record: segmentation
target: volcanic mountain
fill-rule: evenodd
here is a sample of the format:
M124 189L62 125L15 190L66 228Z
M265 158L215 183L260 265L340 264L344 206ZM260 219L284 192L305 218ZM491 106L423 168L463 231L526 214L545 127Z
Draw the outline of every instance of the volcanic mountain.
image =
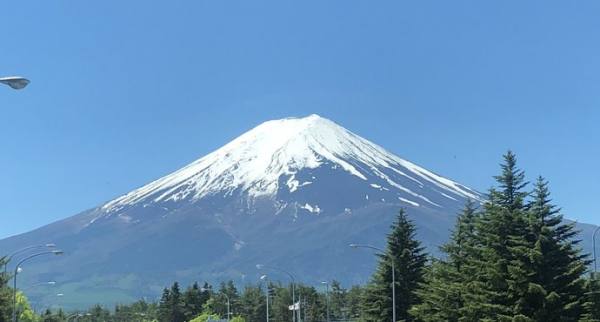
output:
M258 275L256 264L263 263L293 272L298 280L312 285L324 280L337 279L347 284L366 282L377 261L371 252L349 249L348 244L354 242L383 246L390 225L400 209L404 207L418 227L418 236L432 253L446 240L456 214L468 199L481 200L481 194L465 186L420 167L322 117L313 115L303 118L290 118L265 122L217 150L181 169L93 209L27 233L0 241L0 249L17 249L24 245L54 242L68 255L30 264L20 277L26 282L57 280L60 285L58 291L65 294L60 304L66 307L134 300L144 296L157 297L163 287L176 280L185 284L193 280L215 282L231 279L238 283L255 282ZM56 304L55 291L41 290L29 296L45 304ZM283 280L286 276L272 276Z

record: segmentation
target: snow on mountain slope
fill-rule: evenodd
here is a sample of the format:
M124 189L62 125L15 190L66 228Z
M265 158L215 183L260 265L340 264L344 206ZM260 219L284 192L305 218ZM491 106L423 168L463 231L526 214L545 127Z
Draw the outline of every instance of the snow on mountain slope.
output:
M237 138L221 148L177 171L105 204L102 209L107 212L114 212L131 205L186 200L194 201L209 195L219 193L231 193L235 190L241 190L250 198L266 197L273 198L281 187L280 178L284 176L290 176L285 182L291 194L311 181L299 182L294 175L304 169L314 169L326 164L331 164L368 183L369 177L375 176L383 180L389 186L413 197L434 204L416 191L410 190L397 180L398 176L408 179L419 187L432 186L439 190L444 197L453 199L457 196L463 198L480 199L478 193L396 156L373 143L318 115L312 115L302 118L289 118L265 122ZM415 200L411 201L398 197L409 203L418 204Z

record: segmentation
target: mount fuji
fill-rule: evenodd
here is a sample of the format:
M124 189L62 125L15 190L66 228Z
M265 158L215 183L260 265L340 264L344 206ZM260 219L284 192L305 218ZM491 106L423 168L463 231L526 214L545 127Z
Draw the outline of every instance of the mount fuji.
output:
M455 217L468 199L482 201L482 195L476 191L418 166L318 115L301 118L290 118L265 122L213 152L183 168L95 208L24 234L1 240L0 249L17 249L23 245L55 243L65 250L66 256L30 264L20 278L28 282L56 280L62 296L60 306L80 307L98 303L124 302L159 295L162 288L176 280L185 284L196 280L213 282L230 279L240 284L254 282L259 275L255 264L262 263L292 271L301 282L312 284L322 280L337 279L347 284L367 282L376 262L372 253L350 249L347 244L354 242L384 246L386 234L398 211L403 207L417 226L419 238L432 254L447 239ZM57 304L54 296L45 289L29 294L34 300L46 305ZM272 276L283 281L286 276Z

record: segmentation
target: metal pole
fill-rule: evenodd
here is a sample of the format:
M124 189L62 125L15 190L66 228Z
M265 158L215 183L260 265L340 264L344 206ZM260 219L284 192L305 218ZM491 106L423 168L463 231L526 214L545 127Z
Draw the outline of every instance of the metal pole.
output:
M230 307L230 300L228 295L227 298L227 321L230 321L231 316Z
M306 321L306 317L307 309L308 308L306 298L303 299L304 315L302 321Z
M303 322L302 315L302 310L303 306L302 301L302 295L303 294L299 293L298 300L298 305L297 316L298 314L297 321Z
M330 322L330 301L329 288L329 284L326 280L321 283L326 285L326 312L327 322Z
M331 301L330 297L329 286L329 282L327 285L327 321L330 322L330 301Z
M293 305L293 321L295 322L296 320L296 311L295 307L296 303L295 296L295 283L292 283L292 289Z
M265 282L266 301L266 322L269 322L269 295L270 297L269 291L269 287L268 276L266 275L262 275L260 278L260 280Z
M598 226L595 230L593 234L593 252L594 270L594 275L596 275L597 271L597 265L596 246L596 236L597 234L600 230L600 226Z
M299 292L298 297L298 308L297 312L295 309L295 311L297 315L297 321L302 322L302 294L303 293Z
M388 258L391 262L392 270L392 309L393 313L392 322L396 322L396 306L395 287L396 283L395 282L395 269L394 258L392 257L382 249L374 246L369 245L353 244L348 245L353 248L367 248L371 249L376 250L382 253L382 255L388 257Z
M390 258L392 265L392 297L393 317L393 321L396 322L396 299L395 288L396 284L395 279L395 269L394 258Z

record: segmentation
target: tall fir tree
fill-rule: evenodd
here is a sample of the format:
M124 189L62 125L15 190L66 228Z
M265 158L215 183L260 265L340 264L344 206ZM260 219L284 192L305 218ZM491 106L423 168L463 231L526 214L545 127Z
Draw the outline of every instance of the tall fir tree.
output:
M354 285L348 290L346 298L346 306L344 310L343 316L345 320L359 320L361 312L360 307L361 309L361 300L363 297L364 287L358 285Z
M594 272L587 278L585 289L586 290L583 307L584 307L584 312L579 322L600 322L600 280Z
M392 301L392 260L395 266L396 314L396 320L409 322L415 320L409 313L409 308L418 303L419 299L415 291L423 280L424 268L427 261L427 256L424 252L424 248L415 237L415 227L403 209L399 213L396 221L391 227L391 232L387 238L387 245L385 254L379 254L379 263L378 268L366 289L362 301L363 317L365 321L391 321L393 316Z
M467 269L472 275L470 280L466 281L463 295L465 306L462 310L461 320L502 321L510 321L521 318L514 315L514 307L519 289L514 287L522 285L522 276L521 267L516 265L513 249L527 245L525 238L527 225L526 218L527 207L525 201L528 193L522 189L527 185L524 172L517 167L516 156L509 150L503 157L504 161L501 165L502 173L495 177L498 184L498 189L491 189L481 215L475 224L477 241L471 252L472 256L468 258Z
M292 285L286 285L285 287L280 284L272 284L273 296L270 305L270 315L273 321L289 322L293 321L292 312L288 308L292 301Z
M333 280L330 286L329 296L330 316L330 320L340 320L345 319L344 314L344 309L346 308L347 296L347 290L342 287L339 281ZM327 303L327 298L324 302Z
M517 168L515 155L509 151L504 157L501 175L495 177L498 182L498 189L492 188L482 213L474 218L474 229L469 236L470 242L457 247L457 238L461 233L461 226L457 226L451 241L444 250L448 255L447 260L434 262L426 275L427 282L422 293L424 304L415 307L413 311L421 314L425 321L550 321L578 321L583 311L584 278L588 261L581 253L573 224L565 224L558 210L551 204L547 183L540 177L532 193L525 192L526 183L523 171ZM453 306L458 308L458 314L451 314ZM529 194L532 202L527 203Z
M168 320L170 316L170 308L171 298L170 291L168 288L164 288L162 294L159 304L158 313L159 321L163 322L164 321L168 321Z
M176 281L172 286L170 290L165 288L162 295L159 305L159 320L162 322L182 322L186 321L184 310L184 304L181 292L180 291L179 285Z
M256 321L265 321L266 311L265 291L259 286L249 285L245 287L244 291L241 296L239 302L239 310L235 311L247 321L249 322Z
M192 286L187 288L183 295L184 314L186 318L186 320L190 320L199 315L202 311L203 306L206 302L207 298L204 296L203 292L196 281Z
M464 307L463 289L471 274L467 266L472 250L476 243L475 229L476 211L476 204L470 199L463 211L458 217L452 234L448 243L441 247L441 251L446 255L444 260L433 260L431 265L427 268L424 281L417 293L421 300L420 304L413 306L410 312L418 321L433 322L459 322L460 314Z
M527 247L515 248L516 258L521 262L520 266L525 273L521 297L517 302L518 313L528 317L535 321L578 321L583 311L585 288L585 281L583 277L589 263L586 255L582 255L578 245L580 241L576 239L577 232L573 223L565 224L559 210L551 202L548 183L540 176L535 185L528 213Z

